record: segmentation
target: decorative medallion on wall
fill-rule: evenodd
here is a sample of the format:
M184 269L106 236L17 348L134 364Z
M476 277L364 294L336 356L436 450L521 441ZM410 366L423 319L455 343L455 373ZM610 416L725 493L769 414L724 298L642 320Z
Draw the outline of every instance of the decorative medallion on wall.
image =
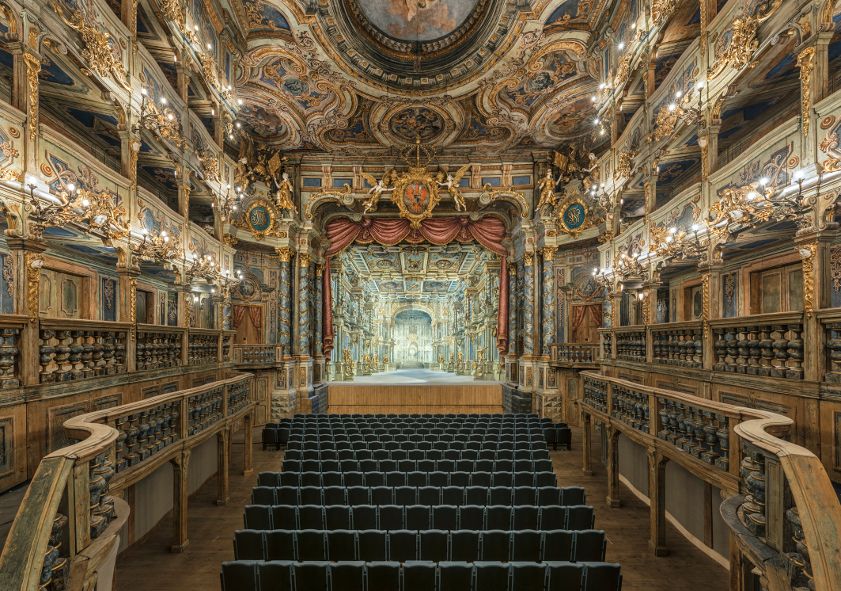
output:
M259 241L274 232L277 218L277 212L273 205L267 201L260 199L254 201L247 209L241 222Z
M590 225L590 221L588 217L589 212L589 208L585 202L579 198L569 198L562 202L558 210L558 214L561 230L572 237L575 238Z
M440 196L437 183L430 173L424 168L410 168L409 172L399 176L395 182L394 187L393 200L400 212L400 216L409 220L413 228L419 228L422 220L429 218L440 200Z

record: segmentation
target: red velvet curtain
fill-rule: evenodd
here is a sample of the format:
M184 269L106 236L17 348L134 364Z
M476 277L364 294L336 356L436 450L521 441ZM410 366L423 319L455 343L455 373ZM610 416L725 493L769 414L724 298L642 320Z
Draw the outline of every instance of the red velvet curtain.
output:
M578 305L572 307L572 330L575 331L580 327L584 320L587 314L589 306Z
M238 328L241 324L245 316L246 310L247 307L243 306L235 305L233 308L233 322L234 328Z
M330 354L334 347L334 329L332 311L332 288L330 262L329 256L325 261L322 278L322 306L323 332L322 351L324 356L329 358Z
M498 309L497 348L501 353L508 348L508 274L506 258L507 250L503 244L506 234L505 224L496 217L486 216L474 221L464 217L454 217L423 219L418 229L413 229L408 219L400 218L378 219L366 219L356 222L348 218L338 218L328 223L326 229L329 247L325 254L326 261L323 278L323 314L324 340L322 346L325 356L333 349L332 295L330 291L329 258L356 242L364 244L377 243L391 247L404 241L412 243L429 242L436 245L445 245L455 241L464 243L474 241L502 257L500 272L500 297Z
M249 317L252 325L258 330L258 335L262 328L262 309L258 306L248 306Z
M339 218L327 223L326 231L330 244L325 256L329 257L343 250L355 242L366 244L374 242L389 246L405 241L412 243L420 243L426 241L436 245L444 245L454 241L465 242L476 241L489 250L501 256L507 254L502 242L506 235L504 223L498 218L487 216L475 221L462 217L435 218L422 221L419 229L412 229L409 221L403 218L381 219L365 219L360 222L355 222L347 218Z

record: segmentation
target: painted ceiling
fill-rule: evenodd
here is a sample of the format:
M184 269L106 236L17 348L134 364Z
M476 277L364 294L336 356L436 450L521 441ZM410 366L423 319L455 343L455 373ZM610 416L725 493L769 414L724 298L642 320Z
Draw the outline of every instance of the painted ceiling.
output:
M402 296L423 300L438 299L462 292L470 277L478 273L490 255L482 248L474 244L453 244L444 246L420 245L386 247L378 245L355 245L342 254L343 263L350 266L362 286L373 292L391 299L398 299Z
M285 150L304 149L332 152L363 150L374 153L420 140L439 149L474 150L495 154L523 147L552 148L567 142L595 143L591 97L597 86L598 60L587 54L592 2L585 0L431 0L311 0L308 4L294 0L234 0L241 30L248 46L236 65L237 94L246 101L239 120L261 142L277 145Z
M359 4L363 15L375 26L385 33L399 40L419 40L426 41L442 37L452 32L465 21L477 4L477 0L428 0L424 1L402 0L365 0Z

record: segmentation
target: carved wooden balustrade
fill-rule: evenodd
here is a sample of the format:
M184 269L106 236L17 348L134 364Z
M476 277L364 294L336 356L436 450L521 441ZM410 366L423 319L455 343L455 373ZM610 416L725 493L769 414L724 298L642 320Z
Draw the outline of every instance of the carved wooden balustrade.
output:
M566 365L593 365L598 362L599 344L595 343L562 343L551 346L551 362Z
M718 371L799 380L804 379L803 313L758 314L750 317L711 321L713 344L713 370Z
M582 372L584 396L579 402L585 431L584 467L590 469L590 437L593 421L608 427L608 498L616 498L617 479L615 434L621 433L648 450L652 520L651 547L660 550L665 542L664 461L674 461L702 480L720 489L727 498L721 505L721 513L732 533L739 552L731 553L731 572L736 573L739 590L748 588L748 574L753 568L761 572L764 588L774 591L789 589L841 590L841 507L829 477L819 458L806 449L785 440L793 423L789 418L770 412L739 407L686 394L652 387L588 371Z
M39 383L67 382L96 377L128 373L127 353L126 352L131 324L125 323L78 320L69 321L44 319L40 322L38 348L39 352Z
M613 333L611 329L599 329L601 340L601 359L613 359Z
M190 329L188 333L188 361L189 365L194 366L212 364L219 361L220 350L221 344L219 331L203 329Z
M137 330L136 353L136 367L138 371L182 366L183 358L182 351L185 329L176 327L157 326L140 324Z
M274 345L255 345L237 344L233 346L233 360L236 365L272 365L280 361L279 348Z
M640 361L644 362L646 358L646 331L644 327L638 326L634 327L624 327L615 329L616 349L616 358L621 360L630 361Z
M252 397L253 375L241 374L217 382L71 418L63 424L69 437L79 442L49 454L41 460L17 514L0 557L0 589L24 591L95 588L97 580L110 587L117 547L129 513L128 504L120 498L122 489L150 475L158 467L203 441L210 435L243 422L246 428L246 467L250 469L250 426L255 404Z
M699 369L703 367L703 336L702 323L698 321L651 325L650 328L653 356L652 360L654 363Z
M823 361L823 388L837 392L841 389L841 309L819 311L818 316L821 324L822 334L825 344L824 348L825 354Z
M0 315L0 390L12 389L20 387L22 381L21 372L21 339L23 330L27 323L25 318L13 316Z

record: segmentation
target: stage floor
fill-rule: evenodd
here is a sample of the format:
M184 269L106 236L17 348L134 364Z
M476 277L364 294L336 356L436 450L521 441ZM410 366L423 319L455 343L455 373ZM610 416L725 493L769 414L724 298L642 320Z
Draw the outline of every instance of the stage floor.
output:
M398 385L420 385L427 384L431 385L444 384L494 384L499 382L484 380L477 380L470 376L464 376L453 373L423 369L404 369L377 373L367 376L356 376L353 381L336 381L330 383L357 384Z

